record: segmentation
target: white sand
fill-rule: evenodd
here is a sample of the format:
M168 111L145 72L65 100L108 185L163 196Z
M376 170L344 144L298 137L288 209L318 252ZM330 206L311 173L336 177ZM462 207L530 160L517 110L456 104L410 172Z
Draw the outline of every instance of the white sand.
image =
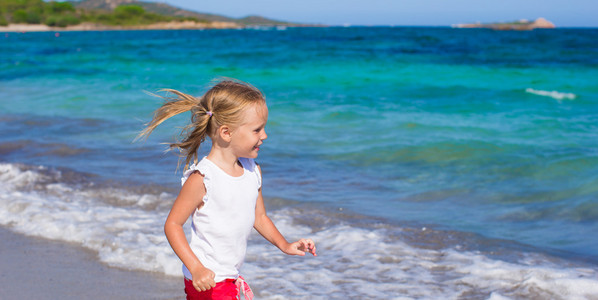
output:
M0 26L0 32L28 32L51 31L85 31L108 30L159 30L202 29L234 29L244 27L239 24L231 22L219 22L203 23L191 21L173 21L169 22L162 22L148 25L128 26L111 26L89 23L81 23L81 24L64 27L51 27L44 24L10 24L7 26Z

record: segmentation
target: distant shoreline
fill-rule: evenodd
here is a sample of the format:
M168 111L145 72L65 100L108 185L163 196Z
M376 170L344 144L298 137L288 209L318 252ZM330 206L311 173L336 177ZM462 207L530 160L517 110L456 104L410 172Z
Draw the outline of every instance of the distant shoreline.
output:
M191 30L214 29L237 29L256 28L269 27L276 28L299 27L331 27L326 25L312 24L314 25L296 24L280 25L282 24L247 25L231 22L221 22L217 21L207 23L191 21L171 21L151 24L147 25L123 26L114 26L91 23L84 23L63 27L56 27L43 24L10 24L7 26L0 26L0 32L38 32L71 31L107 31L130 30L182 30L187 29Z
M442 27L447 28L479 28L488 29L488 27L478 26L480 27L462 27L455 25L445 25L441 26L435 25L353 25L349 26L343 25L324 25L320 24L300 25L242 25L237 23L225 22L203 23L188 21L184 22L180 22L158 23L150 25L136 26L110 26L98 24L84 23L77 25L62 27L53 27L42 24L11 24L7 26L0 26L0 32L5 33L18 32L38 32L83 31L115 31L138 30L197 30L228 29L246 29L266 27L279 28L283 28L310 27L314 28L323 27L369 27L373 28L380 27L393 27L438 28ZM560 27L554 29L596 29L597 27Z
M172 21L147 25L125 26L112 26L90 23L84 23L63 27L55 27L42 24L10 24L7 26L0 26L0 32L36 32L59 31L99 31L122 30L162 30L193 29L238 29L248 27L232 22L216 22L204 23L192 21L184 21L182 22Z

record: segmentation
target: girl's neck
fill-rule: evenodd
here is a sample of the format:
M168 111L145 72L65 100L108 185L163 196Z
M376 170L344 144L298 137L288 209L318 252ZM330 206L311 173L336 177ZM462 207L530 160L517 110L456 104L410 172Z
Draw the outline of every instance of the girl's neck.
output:
M207 157L211 162L215 164L221 169L228 174L234 177L237 177L243 175L243 169L242 165L238 162L238 157L233 154L226 151L222 151L222 149L218 149L213 147Z

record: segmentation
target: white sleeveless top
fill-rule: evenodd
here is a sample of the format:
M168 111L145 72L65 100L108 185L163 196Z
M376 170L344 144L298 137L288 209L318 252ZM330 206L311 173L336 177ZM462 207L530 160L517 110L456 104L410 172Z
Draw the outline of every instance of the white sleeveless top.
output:
M200 209L196 209L192 215L191 235L190 246L193 252L204 266L215 273L215 282L219 282L228 278L235 279L239 276L239 270L243 263L246 251L247 240L254 224L255 218L255 209L258 191L261 186L261 175L253 159L238 158L244 169L243 176L234 177L226 173L205 156L200 162L189 167L182 178L182 185L193 172L198 171L204 176L204 184L207 192L203 198L204 205ZM183 273L186 278L193 279L190 272L183 264Z

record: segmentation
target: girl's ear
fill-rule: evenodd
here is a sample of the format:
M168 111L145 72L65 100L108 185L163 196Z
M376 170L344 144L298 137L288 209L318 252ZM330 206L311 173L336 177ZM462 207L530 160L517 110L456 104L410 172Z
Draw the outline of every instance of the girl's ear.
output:
M230 142L231 140L232 132L231 128L225 125L224 125L219 128L218 129L218 134L222 140L223 140L226 142Z

